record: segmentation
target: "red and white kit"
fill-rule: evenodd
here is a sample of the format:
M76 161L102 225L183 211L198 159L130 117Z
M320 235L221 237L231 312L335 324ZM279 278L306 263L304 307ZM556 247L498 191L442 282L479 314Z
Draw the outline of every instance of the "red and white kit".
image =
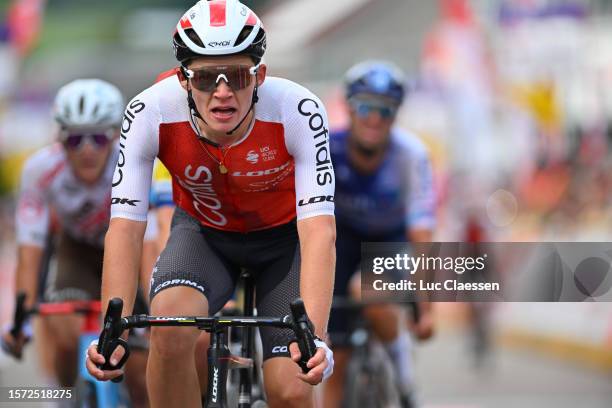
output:
M258 90L259 101L255 106L255 118L245 136L224 150L198 139L186 98L186 92L181 86L175 74L158 82L138 95L128 104L121 130L119 158L113 180L112 217L119 217L140 221L146 221L152 169L155 157L159 157L172 176L174 200L178 206L207 226L228 231L246 232L265 229L284 224L295 218L302 219L319 215L333 215L334 176L329 149L327 116L322 102L308 90L289 80L269 77ZM222 172L219 163L223 163L227 171Z

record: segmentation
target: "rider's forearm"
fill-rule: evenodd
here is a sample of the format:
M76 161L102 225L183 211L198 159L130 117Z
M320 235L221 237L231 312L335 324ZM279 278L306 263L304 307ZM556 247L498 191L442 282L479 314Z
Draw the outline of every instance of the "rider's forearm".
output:
M37 300L38 277L43 255L43 248L30 245L20 245L18 248L18 259L15 280L16 278L16 293L25 292L26 294L26 308L31 308Z
M326 333L333 292L335 265L335 236L336 232L334 218L330 216L320 216L298 221L298 229L300 238L301 260L301 269L300 290L309 316L315 327L315 334L323 338Z
M123 299L123 315L131 315L137 288L144 233L146 227L146 223L117 218L113 218L105 238L105 245L101 295L102 307L105 312L109 299L116 297Z

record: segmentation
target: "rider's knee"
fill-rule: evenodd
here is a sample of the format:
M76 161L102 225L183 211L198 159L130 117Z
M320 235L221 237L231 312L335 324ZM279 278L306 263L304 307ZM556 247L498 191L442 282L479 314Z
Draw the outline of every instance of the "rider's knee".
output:
M150 347L154 354L160 357L168 359L192 355L199 332L197 329L176 327L155 327L151 329Z

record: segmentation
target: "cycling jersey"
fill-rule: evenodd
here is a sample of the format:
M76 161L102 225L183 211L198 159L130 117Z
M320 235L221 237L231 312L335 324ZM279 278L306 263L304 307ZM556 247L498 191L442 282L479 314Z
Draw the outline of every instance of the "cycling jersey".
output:
M114 168L118 157L118 146L112 149L101 178L93 185L86 185L76 178L67 159L63 146L58 143L41 149L27 160L22 171L21 184L16 214L17 243L44 247L52 219L56 220L66 233L77 240L98 247L102 247L109 220L111 199L110 190Z
M435 223L435 195L433 184L431 166L425 146L414 136L393 128L391 133L390 144L380 167L373 174L360 174L349 162L347 147L348 130L330 135L330 148L336 176L336 220L361 234L377 236L392 235L403 232L407 228L432 228Z
M77 178L72 170L62 145L57 143L41 149L28 159L23 168L16 214L17 243L45 247L52 222L60 226L65 233L74 239L99 248L103 247L104 237L109 225L111 199L111 187L113 172L119 156L119 148L118 143L113 147L101 176L93 185L84 184ZM145 240L154 240L157 234L157 226L155 222L149 222L145 234Z
M318 98L300 85L284 79L268 77L258 91L259 100L254 109L254 119L245 135L223 153L216 147L198 140L187 103L187 95L175 74L158 82L137 96L128 104L122 126L120 155L113 179L113 200L111 216L145 222L148 205L148 196L154 159L158 156L172 176L173 199L177 205L206 226L227 231L246 232L264 229L285 224L295 218L302 219L319 215L333 215L334 176L329 151L327 118L324 106ZM225 175L220 172L219 163L224 156L224 165L230 170Z

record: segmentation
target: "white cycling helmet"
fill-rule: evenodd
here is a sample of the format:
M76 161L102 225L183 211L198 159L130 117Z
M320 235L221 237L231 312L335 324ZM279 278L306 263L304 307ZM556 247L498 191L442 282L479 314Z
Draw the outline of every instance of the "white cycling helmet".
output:
M113 127L119 127L123 116L124 102L122 94L117 87L105 81L97 79L79 79L66 84L58 92L54 104L54 115L55 119L63 129L70 128L86 128L105 129Z
M201 0L184 14L177 24L173 39L173 44L176 58L184 66L190 59L202 56L214 56L238 54L249 55L257 65L265 53L266 45L266 35L261 21L255 13L237 0L215 0L211 1Z

